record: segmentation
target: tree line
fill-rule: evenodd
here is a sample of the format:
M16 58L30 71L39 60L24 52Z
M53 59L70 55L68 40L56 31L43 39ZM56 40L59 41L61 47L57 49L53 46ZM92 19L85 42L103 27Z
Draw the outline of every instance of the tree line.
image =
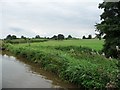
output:
M74 39L79 39L75 37L71 36L73 35L68 35L66 38L63 34L57 34L59 35L54 35L51 37L42 37L39 35L37 35L31 39L50 39L57 40L61 40ZM17 39L25 39L25 40L29 38L24 36L23 35L19 38L15 35L10 35L10 34L6 36L5 40L10 40ZM99 38L97 35L93 38L93 36L91 35L85 36L85 35L81 38L84 39L90 39ZM103 37L103 39L104 39L104 38Z

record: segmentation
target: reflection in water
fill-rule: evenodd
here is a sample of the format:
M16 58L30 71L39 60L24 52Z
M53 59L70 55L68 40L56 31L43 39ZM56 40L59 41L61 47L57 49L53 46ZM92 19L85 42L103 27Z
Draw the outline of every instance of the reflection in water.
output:
M10 56L9 56L5 54L4 56L0 55L0 59L2 56L2 62L3 60L2 65L3 63L2 68L3 68L2 81L2 87L5 88L66 88L64 89L71 88L75 88L75 86L64 82L64 83L55 75L52 73L46 71L41 68L40 67L40 66L27 61L28 60L20 59L22 58L18 59L14 58L16 57Z

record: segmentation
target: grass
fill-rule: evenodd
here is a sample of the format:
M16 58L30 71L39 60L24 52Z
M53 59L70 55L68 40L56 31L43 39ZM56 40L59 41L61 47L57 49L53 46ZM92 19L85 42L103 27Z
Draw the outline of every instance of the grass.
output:
M92 39L83 39L85 40L81 39L79 40L62 40L64 41L58 40L60 41L56 40L50 40L46 42L33 43L30 45L35 46L82 46L91 48L98 51L102 49L103 48L104 40Z
M28 44L6 44L5 46L9 51L13 53L17 56L20 56L26 58L26 59L38 64L42 65L44 69L48 70L58 75L62 79L75 84L79 86L81 86L81 85L87 88L101 88L110 87L114 88L117 87L118 83L117 78L118 73L118 69L117 64L118 66L118 61L114 59L108 59L103 56L98 54L97 51L102 50L103 40L99 41L100 40L65 40L63 41L51 41L35 43L31 43L30 47Z

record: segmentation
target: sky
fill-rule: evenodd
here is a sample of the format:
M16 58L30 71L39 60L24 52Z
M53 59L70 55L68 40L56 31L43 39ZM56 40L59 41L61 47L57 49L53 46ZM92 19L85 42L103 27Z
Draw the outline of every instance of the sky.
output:
M69 35L73 35L71 36L80 38L84 35L86 35L86 36L90 34L94 36L95 34L95 24L100 22L100 16L102 13L104 11L98 8L99 3L101 3L104 1L102 0L0 0L0 31L2 32L0 36L0 38L5 38L8 34L15 35L18 37L21 37L22 35L28 37L36 37L34 36L39 35L42 37L51 37L54 35L63 34L67 37Z

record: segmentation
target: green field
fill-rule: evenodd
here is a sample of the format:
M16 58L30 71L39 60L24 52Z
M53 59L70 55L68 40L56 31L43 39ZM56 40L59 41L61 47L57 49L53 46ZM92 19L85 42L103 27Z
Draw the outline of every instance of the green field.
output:
M8 50L17 56L19 56L25 58L30 61L41 65L44 69L52 72L59 76L62 79L66 81L70 82L79 86L81 86L89 88L102 88L109 87L110 85L114 88L115 87L117 87L118 83L117 81L118 69L117 67L118 61L114 59L108 59L98 53L97 51L101 50L103 46L104 42L104 40L91 39L88 39L84 40L64 40L62 41L52 40L44 42L30 43L30 46L28 43L16 44L12 44L6 43L5 46L7 50Z
M35 46L40 46L38 45L43 46L82 46L91 48L98 51L99 50L101 50L103 48L104 40L92 39L83 39L85 40L81 39L79 40L61 40L63 41L59 40L52 40L45 42L33 43L30 45Z

